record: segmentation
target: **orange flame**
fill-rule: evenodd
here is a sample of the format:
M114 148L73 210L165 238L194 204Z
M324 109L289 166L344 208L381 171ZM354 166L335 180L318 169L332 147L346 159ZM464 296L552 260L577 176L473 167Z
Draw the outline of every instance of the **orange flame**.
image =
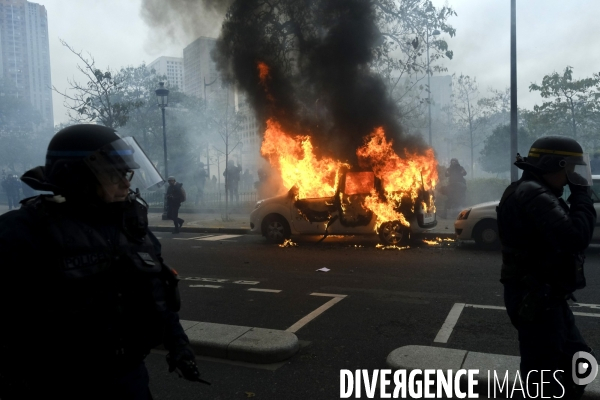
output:
M257 66L259 70L259 77L260 81L264 84L266 80L266 79L269 75L269 68L267 64L261 61L259 61L257 65Z
M365 139L365 144L356 151L361 167L368 167L374 171L375 175L382 180L384 192L388 201L381 202L375 193L365 199L364 206L373 211L377 216L379 224L386 221L399 220L404 226L410 226L403 215L396 210L401 203L404 197L409 197L412 205L418 197L420 189L429 190L434 188L437 180L437 163L432 149L427 149L425 155L411 154L405 149L405 159L398 156L393 149L392 142L386 139L384 130L380 126ZM424 209L429 209L424 203Z
M392 148L393 141L386 139L384 130L380 127L365 137L365 144L356 150L361 169L371 171L382 181L383 197L374 188L369 195L362 196L362 207L373 212L377 219L377 226L386 221L397 221L406 226L410 226L402 210L406 210L406 205L402 202L410 202L408 208L414 211L415 201L420 198L419 194L434 188L438 179L437 174L437 163L432 149L427 149L424 154L411 153L405 149L402 158ZM284 132L279 123L273 119L268 119L261 149L261 153L275 169L280 172L283 184L286 189L294 187L298 189L297 198L331 197L335 195L342 169L350 169L351 165L326 157L317 158L309 135L292 135ZM273 103L274 100L268 89L267 80L269 76L269 66L263 62L257 64L261 84L267 94L267 99ZM432 198L429 198L429 207L423 201L422 208L428 212L435 212Z
M269 118L261 148L261 154L266 157L271 165L280 171L282 180L285 188L298 187L298 198L306 198L329 197L335 194L341 167L350 165L328 158L317 159L313 151L313 147L309 136L301 136L291 137L284 133L279 123Z

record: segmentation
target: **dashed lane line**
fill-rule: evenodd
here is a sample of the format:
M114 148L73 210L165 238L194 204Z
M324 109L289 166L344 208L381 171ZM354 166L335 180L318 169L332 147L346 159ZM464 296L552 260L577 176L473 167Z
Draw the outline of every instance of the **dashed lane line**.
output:
M213 288L215 289L222 288L222 286L216 285L189 285L189 287L198 288L198 287L205 288Z
M275 293L279 293L283 290L268 289L254 288L249 288L248 291L262 292Z

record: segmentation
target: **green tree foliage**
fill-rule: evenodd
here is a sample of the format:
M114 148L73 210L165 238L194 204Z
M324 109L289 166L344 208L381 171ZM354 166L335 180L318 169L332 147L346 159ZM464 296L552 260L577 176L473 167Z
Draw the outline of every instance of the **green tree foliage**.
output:
M573 67L567 66L562 74L555 72L551 74L544 76L540 85L533 83L529 86L530 91L540 92L541 97L549 100L540 105L534 106L533 113L527 116L529 124L533 126L535 131L544 134L556 134L567 135L582 141L597 140L598 123L600 118L600 78L597 73L593 77L577 80L573 80Z
M492 134L485 139L483 150L481 151L479 160L483 170L492 173L499 174L508 173L512 164L515 160L510 160L510 132L511 134L510 124L497 126L492 132ZM519 128L518 132L517 151L525 157L531 145L536 138L530 134L526 128Z

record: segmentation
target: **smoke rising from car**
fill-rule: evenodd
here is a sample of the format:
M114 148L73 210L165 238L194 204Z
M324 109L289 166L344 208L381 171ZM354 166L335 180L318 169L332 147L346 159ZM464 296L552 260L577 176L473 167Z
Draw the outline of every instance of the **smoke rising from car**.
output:
M427 148L421 137L406 135L402 130L395 102L389 97L383 80L368 67L375 54L374 50L382 40L376 21L376 13L370 0L233 0L226 1L210 0L197 1L189 0L143 0L142 14L149 24L172 36L181 30L189 35L188 43L203 34L201 26L211 16L226 14L213 56L225 81L236 85L247 95L259 121L265 123L268 118L275 118L288 133L310 134L317 153L356 165L356 149L363 145L364 137L378 127L383 127L388 137L394 139L394 147L399 155L404 147L415 153ZM257 65L260 61L269 65L268 93L259 81Z
M238 85L246 92L261 122L273 116L290 133L309 133L319 154L356 164L356 151L363 143L364 137L380 126L384 128L388 136L394 139L397 152L406 147L414 152L426 148L421 139L403 134L398 118L398 109L388 95L385 85L381 78L370 70L369 65L374 56L374 49L382 38L376 24L375 11L370 0L282 0L277 2L276 13L268 9L264 0L235 1L228 11L214 56L225 79ZM259 83L256 64L264 61L269 67L268 93Z

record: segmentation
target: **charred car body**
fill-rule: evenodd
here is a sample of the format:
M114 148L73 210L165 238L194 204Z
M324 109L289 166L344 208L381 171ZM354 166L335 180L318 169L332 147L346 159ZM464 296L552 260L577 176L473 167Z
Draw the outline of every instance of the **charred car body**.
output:
M266 199L259 201L250 216L251 231L265 236L269 241L279 243L294 235L345 235L378 234L382 243L386 245L404 244L409 240L411 233L423 232L435 227L437 223L432 193L421 188L414 198L406 194L385 195L381 182L372 171L352 172L342 172L334 196L314 198L298 198L298 192L294 186L287 194ZM380 202L393 203L393 209L399 218L382 222L374 212L364 205L375 195Z

